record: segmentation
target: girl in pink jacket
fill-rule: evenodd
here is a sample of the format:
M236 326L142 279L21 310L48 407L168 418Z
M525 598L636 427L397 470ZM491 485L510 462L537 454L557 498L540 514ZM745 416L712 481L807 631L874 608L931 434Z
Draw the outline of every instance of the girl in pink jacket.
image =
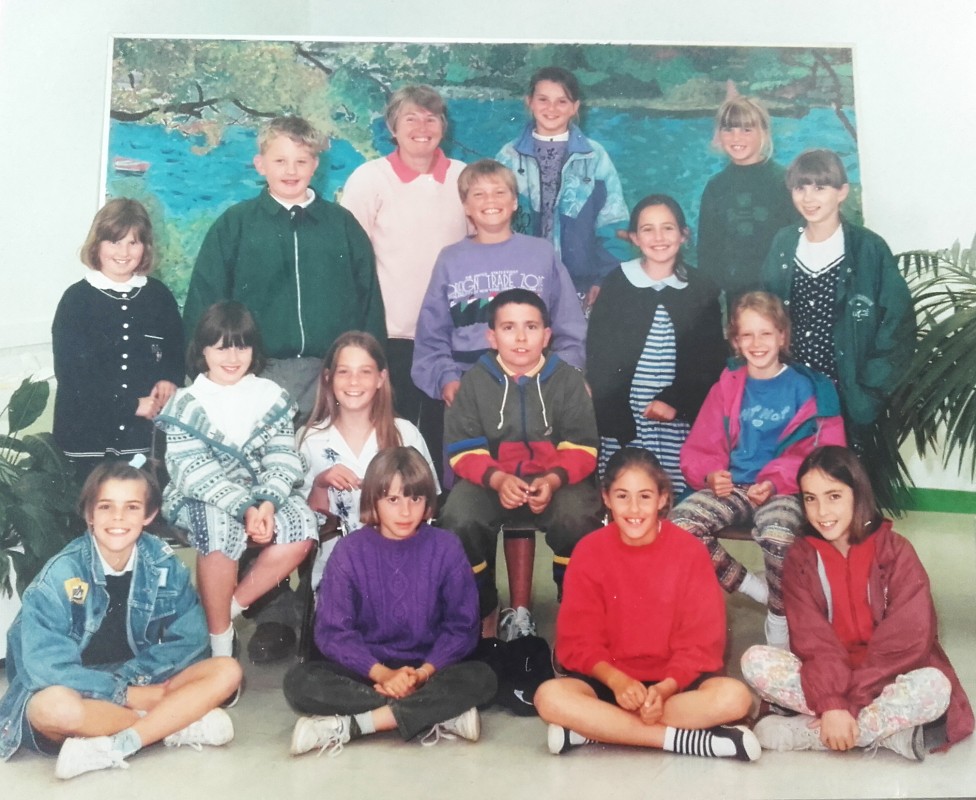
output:
M681 467L688 484L697 491L674 508L670 519L702 540L710 552L718 580L728 593L737 590L768 607L765 628L767 644L787 649L788 637L781 586L783 560L802 519L795 474L802 459L820 444L846 444L838 397L834 386L826 377L799 364L785 363L789 356L790 321L779 298L764 292L749 292L738 299L729 318L728 338L739 358L720 377L710 391L681 452ZM764 552L765 580L747 570L718 542L717 533L727 526L752 525L752 535Z

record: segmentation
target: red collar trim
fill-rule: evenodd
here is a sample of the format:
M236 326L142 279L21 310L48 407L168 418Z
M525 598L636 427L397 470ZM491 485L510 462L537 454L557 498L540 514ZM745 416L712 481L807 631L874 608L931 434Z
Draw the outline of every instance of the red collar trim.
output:
M398 178L404 183L408 183L414 180L422 174L414 170L405 163L399 155L400 151L397 150L386 156ZM439 147L434 154L432 166L428 173L439 183L444 184L450 164L449 160Z

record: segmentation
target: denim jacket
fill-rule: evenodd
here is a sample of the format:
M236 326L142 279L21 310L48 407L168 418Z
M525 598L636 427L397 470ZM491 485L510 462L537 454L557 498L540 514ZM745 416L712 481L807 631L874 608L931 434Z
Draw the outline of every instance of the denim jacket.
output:
M7 668L8 688L0 703L0 758L6 760L19 748L26 704L33 694L54 684L74 689L85 697L125 704L128 686L159 684L208 655L209 641L203 610L187 569L167 544L146 532L139 536L128 606L128 640L134 655L130 660L101 669L82 665L81 656L106 616L109 598L103 569L90 531L69 544L48 562L24 593L21 609L8 632Z

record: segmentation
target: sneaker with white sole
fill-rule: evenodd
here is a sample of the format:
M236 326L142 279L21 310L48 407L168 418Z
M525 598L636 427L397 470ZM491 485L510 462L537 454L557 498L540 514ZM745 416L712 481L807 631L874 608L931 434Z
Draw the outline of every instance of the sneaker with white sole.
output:
M290 749L291 755L301 755L318 747L320 755L327 750L331 758L342 753L344 744L350 740L350 716L335 716L316 716L300 717L297 721L292 734Z
M69 779L91 771L113 768L129 769L129 764L125 762L123 754L112 748L111 738L107 736L88 738L67 738L63 743L56 764L55 775L60 779Z
M770 714L757 721L752 731L763 749L782 752L812 750L823 751L829 749L821 742L819 730L808 725L817 718L810 715L798 714L789 717Z
M512 641L519 638L536 635L536 626L530 611L524 605L516 608L507 608L502 611L499 626L499 638L504 642Z
M421 741L422 746L433 746L441 739L453 740L459 737L469 741L477 741L480 737L481 728L480 721L480 716L477 708L473 707L456 717L434 725Z
M907 728L878 741L878 746L891 750L907 759L915 761L923 761L926 753L924 742L923 727L919 725L911 728Z
M163 741L164 745L168 747L188 746L200 752L203 745L214 746L221 746L231 741L234 737L234 730L231 718L223 709L215 708L199 719L184 728L165 737Z
M548 748L551 754L558 755L564 753L573 748L588 744L592 744L594 740L588 739L576 732L562 726L555 724L548 724L547 740Z

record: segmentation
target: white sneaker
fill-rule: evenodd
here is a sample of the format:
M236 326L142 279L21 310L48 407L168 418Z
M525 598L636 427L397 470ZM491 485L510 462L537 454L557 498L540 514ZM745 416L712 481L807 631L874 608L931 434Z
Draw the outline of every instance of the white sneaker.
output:
M910 760L919 761L924 760L926 754L923 733L923 727L919 725L911 728L907 728L878 741L878 746L888 749Z
M433 746L441 739L453 740L459 737L469 741L477 741L480 737L481 728L480 723L480 717L477 708L473 707L456 717L434 725L421 741L422 746Z
M508 608L503 610L499 624L499 638L503 641L511 641L518 638L536 635L536 626L530 611L524 605L516 608Z
M128 769L129 765L121 752L112 749L111 737L106 736L88 738L67 738L63 743L56 764L55 775L61 779L69 779L90 771L112 768Z
M588 739L576 732L555 724L548 724L547 740L548 748L551 754L558 755L566 752L572 748L593 743L595 740Z
M291 739L290 751L291 755L301 755L315 748L319 748L319 756L323 752L328 751L331 758L338 755L343 751L343 745L350 740L350 718L346 716L310 716L298 718Z
M821 741L818 729L809 727L809 723L813 721L815 717L803 714L792 716L783 716L771 714L757 721L752 731L763 749L783 752L792 751L815 750L823 751L828 749Z
M182 729L164 738L163 742L166 747L179 747L185 745L198 751L202 750L202 745L215 746L221 746L231 741L234 737L234 730L232 720L226 712L219 708L215 708L196 721Z

